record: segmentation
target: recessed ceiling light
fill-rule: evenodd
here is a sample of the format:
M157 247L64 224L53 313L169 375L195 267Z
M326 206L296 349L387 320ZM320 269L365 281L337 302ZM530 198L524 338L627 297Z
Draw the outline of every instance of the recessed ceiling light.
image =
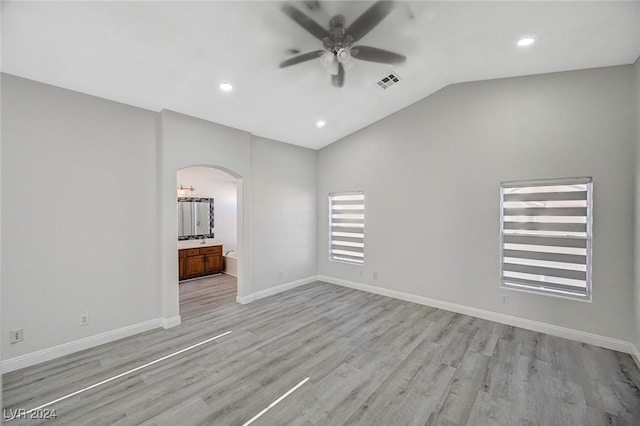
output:
M324 127L326 123L324 122L326 121L320 120L316 123L316 125L319 129L320 128Z
M535 39L530 37L523 37L525 38L521 38L517 43L517 45L522 47L532 45L535 41Z
M230 91L234 88L233 87L230 83L224 82L225 83L221 83L219 87L220 87L220 89L226 92Z

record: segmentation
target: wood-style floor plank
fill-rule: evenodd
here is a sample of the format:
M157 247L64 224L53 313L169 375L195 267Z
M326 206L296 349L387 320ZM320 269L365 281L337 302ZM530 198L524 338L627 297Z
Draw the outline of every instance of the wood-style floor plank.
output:
M640 425L640 372L629 355L513 327L320 282L314 283L244 306L236 303L236 278L224 275L182 283L180 291L182 325L168 330L154 330L4 375L3 386L4 406L8 409L29 409L154 360L229 330L229 335L53 405L58 417L51 420L14 420L9 424L108 425L241 425L307 376L310 380L258 419L253 425L490 425Z

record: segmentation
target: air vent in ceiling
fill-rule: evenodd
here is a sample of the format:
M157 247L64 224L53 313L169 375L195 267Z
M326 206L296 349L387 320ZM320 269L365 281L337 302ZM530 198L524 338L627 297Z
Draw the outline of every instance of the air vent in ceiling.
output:
M401 80L400 76L396 73L392 73L390 74L385 76L380 80L376 84L383 89L386 89L392 85L397 83Z

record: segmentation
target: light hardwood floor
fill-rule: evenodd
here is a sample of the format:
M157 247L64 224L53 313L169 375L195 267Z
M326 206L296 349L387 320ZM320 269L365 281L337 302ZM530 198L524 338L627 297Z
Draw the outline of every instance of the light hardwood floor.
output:
M185 283L180 286L182 326L167 330L155 330L8 374L3 376L5 408L31 408L232 329L229 335L115 381L54 404L58 417L51 424L135 425L140 424L175 425L205 424L218 425L241 425L303 379L310 376L310 380L252 424L257 425L466 425L575 425L640 424L640 372L629 355L424 306L318 282L243 306L235 303L235 279L224 276ZM20 419L9 424L28 424Z

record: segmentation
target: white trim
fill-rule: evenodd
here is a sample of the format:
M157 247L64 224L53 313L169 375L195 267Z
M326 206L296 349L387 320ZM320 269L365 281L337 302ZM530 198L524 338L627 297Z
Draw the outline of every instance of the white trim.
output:
M298 280L282 284L275 287L270 288L256 292L250 294L245 296L237 296L236 301L241 304L248 304L259 299L265 298L294 288L314 282L318 280L318 276L311 276Z
M2 361L1 366L2 373L5 373L28 367L63 356L94 347L160 327L163 325L163 319L154 319L102 333L49 348L37 351Z
M630 344L632 348L632 350L631 355L635 362L639 369L640 367L640 351L637 346Z
M181 324L181 317L178 315L173 317L167 318L161 318L160 320L161 322L161 326L165 329L171 328L177 326Z
M354 289L407 301L479 318L534 331L614 350L634 355L639 366L640 354L632 343L595 334L541 322L503 314L444 301L424 297L375 286L319 275L317 280Z

